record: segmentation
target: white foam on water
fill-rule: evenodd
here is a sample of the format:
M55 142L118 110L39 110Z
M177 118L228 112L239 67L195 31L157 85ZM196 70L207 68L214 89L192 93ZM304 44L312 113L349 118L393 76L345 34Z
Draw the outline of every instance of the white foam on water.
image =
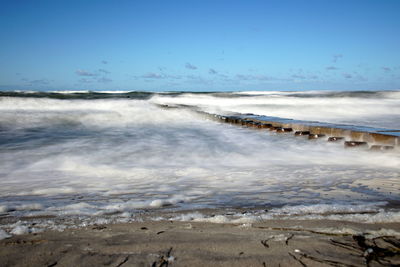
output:
M229 214L215 214L211 215L197 211L195 212L182 213L178 215L170 217L156 217L155 220L167 219L177 221L191 221L200 222L223 223L230 223L237 224L263 222L270 220L335 220L356 222L363 223L385 223L400 222L400 211L387 211L382 208L386 203L384 202L368 202L370 203L338 204L325 204L303 205L288 205L278 208L271 209L266 211L262 210L255 210L247 212L229 212Z
M2 213L12 211L27 211L42 210L44 206L38 203L27 203L29 204L15 205L0 205L0 213Z
M272 209L272 210L265 214L258 214L259 218L266 220L276 218L302 220L330 220L347 221L365 223L381 223L400 222L400 211L388 211L381 208L386 204L383 202L369 202L371 203L347 204L327 204L305 205L285 206L281 208Z
M22 225L17 225L19 226L15 226L15 227L10 233L14 235L21 235L30 233L30 231L29 227Z
M160 112L160 109L153 105L149 105L147 101L141 100L127 100L123 99L101 100L64 100L41 98L28 98L0 97L0 125L17 128L46 127L57 125L82 126L98 128L115 127L121 127L142 124L148 124L150 119L152 124L167 124L174 120L174 124L187 123L190 118L187 114L187 111L180 111Z
M61 100L41 98L0 97L0 138L5 141L0 144L0 212L13 216L46 216L75 217L82 221L84 216L107 220L111 217L123 221L133 220L138 212L145 210L154 211L169 209L182 210L208 208L215 209L227 207L265 207L271 211L253 218L249 215L238 216L234 219L220 215L194 219L215 222L234 221L238 223L249 223L253 220L285 216L289 218L337 218L346 220L398 222L398 213L366 205L372 202L398 200L400 160L398 153L370 153L366 151L345 150L342 146L318 140L314 142L288 135L254 130L210 121L192 111L179 109L161 109L152 103L174 101L179 103L200 105L204 108L236 109L243 105L253 106L266 100L262 98L225 98L221 96L184 94L176 97L160 96L149 101L117 99L95 100ZM277 101L293 103L290 97L278 93ZM269 207L286 205L278 211ZM361 214L369 211L376 214Z
M67 94L85 93L90 93L90 91L88 90L61 90L57 91L49 91L52 93Z
M26 223L22 221L18 221L15 223L7 226L11 229L10 234L15 235L21 235L33 233L38 233L43 231L44 229L33 227L26 225L28 223Z
M174 97L161 95L155 96L150 100L155 103L172 105L176 104L197 106L208 112L220 114L233 112L244 113L294 119L335 123L342 123L374 127L380 127L394 129L400 129L400 92L381 92L373 97L362 97L346 95L339 97L329 97L332 92L322 91L296 92L282 92L271 91L267 92L239 92L232 95L243 95L240 97L232 97L224 95L220 96L211 94L203 95L191 94L189 93ZM297 96L301 94L302 97Z
M237 95L292 95L295 93L299 93L301 92L291 91L239 91L237 92L232 92L232 94ZM317 93L320 94L327 94L333 92L331 91L320 91L314 90L316 91L309 90L311 91L302 91L301 94L306 95L312 95Z
M0 229L0 240L6 239L11 237L11 235L4 231L5 230Z
M219 223L244 224L253 223L258 221L257 217L250 216L238 214L236 214L233 216L218 215L210 216L203 214L199 212L193 212L195 213L182 214L175 217L173 217L169 220L178 221L191 221L198 222Z
M384 212L383 210L375 214L334 214L325 216L319 215L315 215L299 216L295 219L306 220L319 220L323 219L341 221L346 221L366 223L389 223L393 222L400 223L400 212Z
M360 203L355 205L341 204L323 204L307 205L285 206L280 208L273 209L269 212L275 215L296 216L300 215L321 214L329 214L348 213L352 213L350 214L356 213L375 212L379 211L381 206L388 204L385 202L377 202L375 203L368 203L364 204Z

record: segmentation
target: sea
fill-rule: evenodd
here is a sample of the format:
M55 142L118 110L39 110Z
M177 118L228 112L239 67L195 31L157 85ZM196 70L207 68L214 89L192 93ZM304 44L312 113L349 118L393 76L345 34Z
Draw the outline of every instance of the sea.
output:
M248 114L396 130L400 130L400 91L291 91L197 92L59 91L55 92L1 91L0 96L0 239L16 234L55 230L101 224L151 220L203 221L219 223L249 223L275 219L318 220L327 219L371 223L400 223L400 151L396 149L385 152L374 152L357 149L344 149L342 144L296 137L292 134L283 134L219 122L208 117L203 113L223 115Z

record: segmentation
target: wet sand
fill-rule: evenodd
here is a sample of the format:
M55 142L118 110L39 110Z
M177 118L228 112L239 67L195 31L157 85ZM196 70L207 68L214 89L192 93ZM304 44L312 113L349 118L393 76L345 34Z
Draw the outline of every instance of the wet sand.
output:
M0 241L0 266L172 266L336 266L400 266L400 225L395 223L387 224L365 224L336 221L311 221L278 220L251 224L224 224L193 222L159 221L136 222L127 224L94 225L86 228L76 229L68 229L62 232L50 231L39 233L15 236Z

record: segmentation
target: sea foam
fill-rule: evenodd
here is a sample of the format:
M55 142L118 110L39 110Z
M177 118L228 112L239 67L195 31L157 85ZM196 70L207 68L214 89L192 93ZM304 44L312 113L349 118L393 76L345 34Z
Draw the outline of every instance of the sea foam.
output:
M270 211L253 217L246 215L230 218L221 213L211 217L196 215L198 220L249 223L257 218L335 219L384 222L399 222L397 210L391 210L398 201L400 158L397 152L380 153L346 150L340 145L318 140L311 142L306 139L230 125L212 121L189 109L164 109L155 104L177 104L192 105L203 110L225 113L237 112L252 113L328 121L354 121L375 124L371 118L382 119L382 124L396 126L389 121L399 121L398 92L389 92L373 97L327 95L316 92L296 97L293 92L247 93L240 92L236 94L156 94L149 100L125 99L56 99L29 97L0 97L0 213L15 218L28 217L33 220L39 217L70 218L88 224L98 219L127 221L139 219L141 214L168 210L177 211L211 209L233 209L266 210ZM371 207L367 203L382 203Z

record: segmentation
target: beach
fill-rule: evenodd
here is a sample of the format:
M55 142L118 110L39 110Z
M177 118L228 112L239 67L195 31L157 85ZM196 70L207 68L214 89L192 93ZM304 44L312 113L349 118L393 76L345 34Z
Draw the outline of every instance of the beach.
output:
M226 224L191 222L164 221L154 222L149 221L124 224L93 225L89 227L65 230L61 232L49 231L33 234L16 236L0 241L0 259L3 266L170 266L398 266L400 262L399 224L362 224L339 221L291 220L280 220L249 224Z
M398 113L388 114L386 110L397 109L400 97L398 92L309 92L300 94L296 92L176 93L121 92L117 93L70 92L36 93L3 92L0 99L0 247L0 262L5 266L202 266L396 266L399 262L400 183L399 178L400 160L396 141L390 150L372 151L373 141L360 148L344 148L343 141L328 143L329 134L312 138L289 131L278 132L278 127L259 128L260 121L248 122L267 115L282 116L281 120L313 121L313 125L328 125L359 129L379 129L382 135L389 133L396 136Z

